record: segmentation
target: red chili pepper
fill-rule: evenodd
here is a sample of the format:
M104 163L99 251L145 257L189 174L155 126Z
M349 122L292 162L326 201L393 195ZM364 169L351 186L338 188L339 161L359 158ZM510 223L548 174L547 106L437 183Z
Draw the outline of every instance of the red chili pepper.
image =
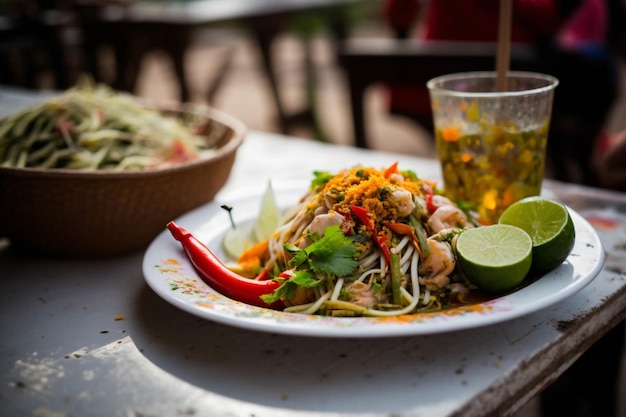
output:
M210 249L185 229L179 226L172 221L167 224L168 229L176 240L180 242L188 257L203 280L213 288L223 294L235 300L261 307L266 307L274 309L281 309L285 306L280 301L270 304L265 303L260 297L263 295L270 294L282 284L278 281L266 279L261 279L268 276L265 270L260 273L258 279L250 279L241 276L228 269Z
M387 241L385 234L380 234L371 218L370 219L369 213L366 209L360 206L352 205L351 209L354 214L361 223L367 227L374 240L375 240L378 246L386 260L389 264L391 253Z
M384 174L384 178L388 178L393 174L397 173L398 171L398 162L396 161L384 171L383 176Z
M384 225L390 229L390 230L396 233L409 236L420 257L420 260L424 258L419 241L414 229L411 225L403 223L391 223L391 222Z
M423 188L423 189L425 193L425 199L428 211L432 213L437 210L438 206L433 203L433 199L434 193L432 189L429 185L425 184L424 183Z

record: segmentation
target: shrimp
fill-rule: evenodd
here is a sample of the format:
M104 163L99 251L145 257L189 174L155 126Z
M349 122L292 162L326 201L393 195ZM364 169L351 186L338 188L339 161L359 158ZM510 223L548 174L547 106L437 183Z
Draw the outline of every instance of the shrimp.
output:
M464 228L452 227L454 228L446 228L439 231L435 234L429 236L429 239L432 239L440 241L445 241L451 244L452 248L454 249L459 235L463 232Z
M320 214L315 216L310 224L306 229L307 233L316 233L322 236L327 227L335 225L342 225L345 220L344 216L334 211L330 211L325 214ZM300 242L298 246L302 248L309 246L312 242L309 238L305 238Z
M454 206L454 204L449 198L439 194L434 194L432 197L432 201L433 205L437 206L437 207L449 205L450 206Z
M315 216L308 229L313 233L323 234L324 230L329 227L333 225L341 225L345 220L344 216L334 211L331 211L327 213Z
M402 189L395 189L391 195L392 199L396 202L398 214L398 217L405 217L409 215L413 212L415 208L415 204L413 200L413 195L408 190Z
M436 233L447 228L464 228L468 223L467 217L463 211L454 205L449 205L445 204L438 207L430 217L427 222L427 224L432 233Z
M428 238L429 255L423 261L419 266L420 284L425 285L432 289L437 289L442 288L450 283L449 275L452 273L456 265L456 260L451 246L449 243L430 238Z
M387 302L388 300L384 294L374 291L371 283L368 284L358 281L346 284L345 290L351 297L350 301L356 304L366 307L373 307L377 304Z

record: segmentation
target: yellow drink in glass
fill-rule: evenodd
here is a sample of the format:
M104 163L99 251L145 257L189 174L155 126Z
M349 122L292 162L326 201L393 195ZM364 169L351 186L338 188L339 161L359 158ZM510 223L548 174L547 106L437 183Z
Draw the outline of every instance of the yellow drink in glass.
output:
M428 83L433 111L436 146L440 161L446 194L455 200L466 202L486 221L495 223L506 207L525 197L540 194L544 170L553 92L558 82L554 77L531 73L511 73L509 77L509 90L495 93L495 73L481 73L454 74L436 78Z

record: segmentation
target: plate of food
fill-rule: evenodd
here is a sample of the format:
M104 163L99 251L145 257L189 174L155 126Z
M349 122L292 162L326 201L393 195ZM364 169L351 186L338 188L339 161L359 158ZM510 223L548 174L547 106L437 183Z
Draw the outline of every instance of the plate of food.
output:
M540 197L515 210L514 223L531 207L547 204L542 210L562 223L554 233L546 233L547 227L542 227L539 239L521 223L486 225L471 210L448 199L435 184L395 165L381 169L357 166L336 173L315 172L312 178L274 181L222 193L218 199L193 210L169 223L148 247L142 263L146 283L165 301L198 317L231 326L280 334L323 337L382 337L435 334L496 324L532 313L569 298L589 284L601 270L605 254L600 240L594 229L580 214L560 203ZM547 265L542 252L551 252L551 258L562 257L557 265ZM486 237L492 240L488 246L482 243Z

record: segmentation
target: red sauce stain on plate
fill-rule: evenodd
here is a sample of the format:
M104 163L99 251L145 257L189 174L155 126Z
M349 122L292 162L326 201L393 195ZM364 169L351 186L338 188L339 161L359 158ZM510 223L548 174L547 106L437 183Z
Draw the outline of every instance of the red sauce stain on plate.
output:
M584 216L591 225L598 230L610 231L616 229L620 227L621 223L618 218L608 215L604 215L601 213L589 213Z

